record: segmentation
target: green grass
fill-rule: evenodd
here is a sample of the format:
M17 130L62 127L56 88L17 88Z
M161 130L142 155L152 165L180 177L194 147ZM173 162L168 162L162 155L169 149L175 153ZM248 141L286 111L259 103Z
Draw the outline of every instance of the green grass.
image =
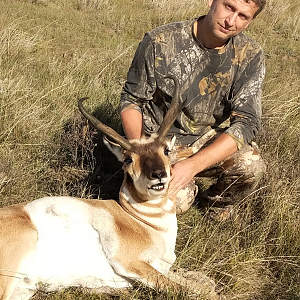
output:
M136 0L125 1L117 0L72 0L68 1L58 0L12 1L0 1L0 196L1 206L27 201L46 195L72 195L90 197L101 197L114 191L107 189L113 181L109 178L121 167L116 163L108 168L107 157L112 157L95 138L78 112L76 102L77 97L90 96L85 105L104 122L116 129L121 128L117 110L120 93L136 47L146 31L163 23L195 17L207 11L206 1ZM238 216L230 222L214 223L193 208L186 214L179 217L179 231L176 249L177 260L175 265L193 270L202 270L220 285L228 299L272 299L289 300L300 299L300 178L300 142L300 10L298 0L268 0L267 7L249 28L247 33L260 42L265 50L267 71L263 94L263 127L258 141L268 168L266 174L257 190L237 205ZM128 294L116 297L90 295L79 289L68 289L64 292L46 295L40 292L35 299L182 299L182 295L160 294L146 288L139 288ZM90 186L87 179L94 174L98 169L97 185Z

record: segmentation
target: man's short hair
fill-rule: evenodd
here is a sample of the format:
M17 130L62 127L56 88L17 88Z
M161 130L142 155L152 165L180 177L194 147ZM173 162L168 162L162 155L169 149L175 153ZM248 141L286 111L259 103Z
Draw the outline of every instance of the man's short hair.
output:
M254 2L258 8L258 9L255 14L254 17L254 18L262 11L266 4L266 0L243 0L248 3L250 2Z

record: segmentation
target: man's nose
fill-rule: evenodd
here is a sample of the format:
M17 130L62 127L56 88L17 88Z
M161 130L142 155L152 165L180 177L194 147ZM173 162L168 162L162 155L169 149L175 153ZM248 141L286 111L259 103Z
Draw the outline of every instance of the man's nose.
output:
M238 15L236 12L233 12L229 14L226 19L226 24L227 22L228 27L233 27L235 23L236 19Z

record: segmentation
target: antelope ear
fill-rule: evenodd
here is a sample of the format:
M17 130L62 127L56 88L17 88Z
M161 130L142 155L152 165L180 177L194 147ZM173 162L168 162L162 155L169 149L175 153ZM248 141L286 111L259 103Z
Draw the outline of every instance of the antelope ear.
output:
M167 142L167 144L170 150L172 150L175 145L176 137L174 134L171 139Z
M170 150L169 155L171 163L171 165L174 165L177 160L177 152L175 148L175 145L176 137L174 134L171 139L167 141L167 145L169 150Z
M122 151L123 153L123 148L118 144L111 141L105 136L103 138L104 145L105 144L110 151L115 155L120 162L123 162Z

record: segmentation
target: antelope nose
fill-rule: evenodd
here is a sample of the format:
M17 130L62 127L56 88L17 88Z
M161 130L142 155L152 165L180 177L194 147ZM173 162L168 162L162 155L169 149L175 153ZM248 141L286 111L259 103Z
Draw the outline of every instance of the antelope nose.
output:
M157 179L161 180L163 178L167 177L167 175L165 171L163 170L157 170L151 173L151 179Z

